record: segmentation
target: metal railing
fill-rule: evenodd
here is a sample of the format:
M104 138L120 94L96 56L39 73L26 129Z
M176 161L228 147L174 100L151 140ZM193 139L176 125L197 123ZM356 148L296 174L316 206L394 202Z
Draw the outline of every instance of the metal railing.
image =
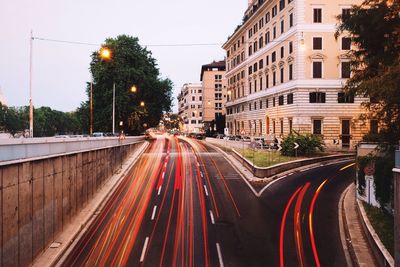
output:
M43 157L47 157L55 155L73 153L110 147L133 144L144 141L144 136L139 136L135 137L127 137L124 139L120 139L117 137L92 137L70 138L57 138L53 137L47 138L37 138L27 139L23 138L19 139L6 139L0 140L0 163L25 159Z

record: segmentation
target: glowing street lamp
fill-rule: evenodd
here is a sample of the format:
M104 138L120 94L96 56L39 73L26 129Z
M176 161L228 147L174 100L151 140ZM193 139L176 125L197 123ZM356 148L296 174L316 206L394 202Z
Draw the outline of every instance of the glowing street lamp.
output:
M145 102L143 101L141 101L140 104L141 107L144 107L145 106Z
M111 54L112 54L110 49L108 48L101 48L100 53L100 57L103 59L111 59Z
M131 86L130 90L132 93L136 93L137 92L137 88L136 85L132 85L132 88Z

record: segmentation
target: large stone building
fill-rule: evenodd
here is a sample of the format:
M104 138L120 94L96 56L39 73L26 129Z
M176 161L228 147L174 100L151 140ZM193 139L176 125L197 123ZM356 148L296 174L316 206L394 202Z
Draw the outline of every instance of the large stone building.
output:
M203 103L202 84L196 84L188 83L183 85L181 92L178 96L178 113L184 122L182 131L186 133L198 133L203 132L203 123L202 119L203 115Z
M226 105L227 113L227 126L231 134L238 134L243 130L251 136L283 137L293 130L300 132L322 135L327 145L346 148L353 147L367 130L369 126L358 120L360 113L365 112L360 105L365 99L345 95L342 90L345 81L351 75L349 60L345 54L352 48L351 39L345 36L334 37L338 14L349 14L349 7L359 1L351 0L255 0L250 2L244 16L244 23L236 29L223 46L227 53L227 71L226 75L230 96Z
M225 73L226 67L225 60L221 60L223 61L214 62L202 66L201 72L200 79L202 83L203 103L203 121L205 130L216 131L220 133L223 133L225 125L225 116L226 88L226 84Z

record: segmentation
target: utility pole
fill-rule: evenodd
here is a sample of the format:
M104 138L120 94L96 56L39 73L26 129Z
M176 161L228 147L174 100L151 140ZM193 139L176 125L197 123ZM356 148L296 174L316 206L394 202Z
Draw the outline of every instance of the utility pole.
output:
M93 132L93 78L91 78L90 87L90 136L92 136Z
M112 132L114 136L115 132L115 81L113 84L113 99L112 114L113 112L112 117L113 117L112 120Z
M34 38L33 36L33 32L31 29L30 40L30 63L29 76L30 74L29 83L29 137L32 138L33 138L33 110L32 91L32 70L33 52L33 42Z

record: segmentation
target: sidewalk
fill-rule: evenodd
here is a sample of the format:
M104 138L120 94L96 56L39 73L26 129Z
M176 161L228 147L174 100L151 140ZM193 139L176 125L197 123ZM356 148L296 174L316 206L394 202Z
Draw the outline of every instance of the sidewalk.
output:
M343 194L340 203L342 207L343 214L338 215L340 216L342 215L343 223L343 228L345 228L340 230L346 236L344 241L342 236L342 242L345 250L346 256L350 256L353 266L358 266L363 267L372 266L370 267L378 266L376 262L367 240L363 232L360 219L361 219L356 207L355 190L355 186L353 183Z
M102 209L109 198L129 171L135 164L139 158L148 146L149 142L144 142L142 146L128 158L125 161L122 165L121 169L116 172L103 186L88 203L84 209L72 219L68 226L64 228L62 232L56 237L54 242L48 246L44 252L36 257L32 265L40 267L45 266L55 266L71 247L76 243L79 238L88 228L91 222Z

